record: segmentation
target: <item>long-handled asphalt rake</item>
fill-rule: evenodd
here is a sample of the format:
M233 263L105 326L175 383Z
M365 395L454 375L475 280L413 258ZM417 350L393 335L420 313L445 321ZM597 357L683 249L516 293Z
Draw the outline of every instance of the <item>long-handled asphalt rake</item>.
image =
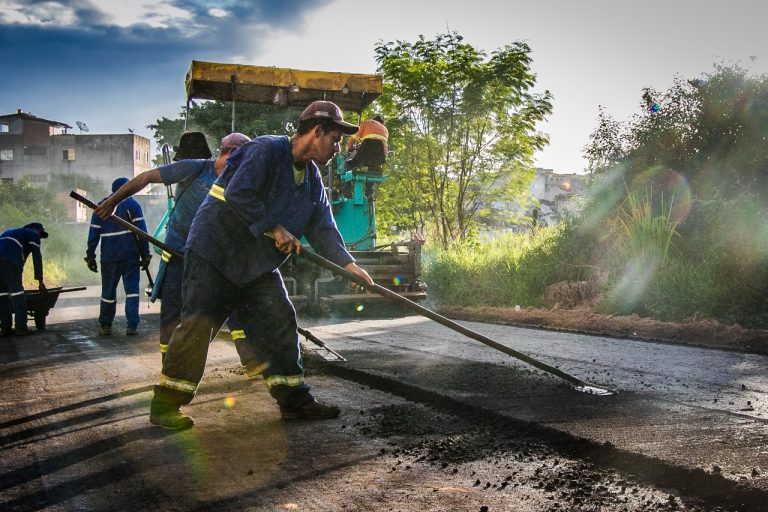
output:
M616 391L584 381L563 371L504 345L457 323L390 290L377 284L370 284L357 275L311 251L302 250L301 255L311 262L334 273L338 274L369 291L373 292L414 311L421 315L488 346L527 363L541 370L556 376L568 382L578 391L601 396L608 396L616 393Z

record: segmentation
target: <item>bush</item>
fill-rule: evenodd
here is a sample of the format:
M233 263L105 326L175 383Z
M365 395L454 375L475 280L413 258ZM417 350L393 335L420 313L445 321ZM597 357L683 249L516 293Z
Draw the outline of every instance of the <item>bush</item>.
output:
M431 248L425 251L424 274L432 298L443 303L457 305L510 306L516 305L537 306L541 304L542 296L549 285L559 281L591 279L594 268L587 264L589 260L589 245L584 245L584 236L577 231L575 222L569 220L557 226L541 228L532 233L514 233L508 232L487 236L482 244L472 243L458 244L447 250Z

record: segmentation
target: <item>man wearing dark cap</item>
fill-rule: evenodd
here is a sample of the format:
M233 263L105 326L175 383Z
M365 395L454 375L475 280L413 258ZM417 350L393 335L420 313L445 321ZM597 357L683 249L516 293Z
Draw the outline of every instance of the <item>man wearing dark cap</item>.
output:
M0 336L23 335L29 334L26 304L22 280L24 266L28 256L32 253L34 270L34 277L39 283L39 290L46 290L43 278L43 271L41 251L40 246L42 238L47 238L48 234L41 223L34 222L26 225L21 228L11 229L0 234ZM12 326L15 317L15 332Z
M191 159L207 159L211 158L212 154L204 134L201 132L185 132L180 136L179 145L174 147L175 154L172 161L177 161Z
M176 184L175 203L166 228L165 244L178 252L183 253L193 218L217 177L223 172L228 157L237 148L251 140L243 133L231 133L222 139L218 158L214 161L208 159L211 153L201 132L187 132L183 136L172 164L162 166L140 174L123 185L96 208L95 214L106 221L119 203L153 183L163 183L168 186ZM163 250L160 266L153 290L152 300L161 299L160 330L160 352L164 358L173 331L179 323L181 314L183 261ZM228 323L243 365L250 369L258 367L253 354L240 340L245 337L236 319L230 318ZM200 137L190 137L196 133Z
M204 371L211 334L216 333L231 311L236 312L246 331L263 333L264 377L284 419L324 419L339 416L339 408L316 401L305 382L299 347L295 312L286 292L278 268L291 253L299 253L303 235L318 253L370 282L370 276L353 262L336 227L317 165L327 163L338 151L342 135L356 133L357 126L345 122L338 106L325 100L311 103L301 114L297 132L292 138L269 135L258 137L233 152L222 175L215 182L193 221L186 246L181 323L174 333L165 358L159 384L155 386L150 412L151 423L170 429L188 428L195 422L179 410L193 399Z
M126 297L125 303L126 327L126 335L136 335L139 322L139 297L140 269L146 269L149 265L151 258L147 241L138 237L113 220L103 220L94 213L91 218L85 261L91 271L98 272L95 253L97 247L101 241L100 258L101 262L102 286L99 321L101 335L111 335L111 328L116 312L116 295L118 283L122 279ZM116 205L114 214L145 232L146 226L141 207L133 198L128 198ZM126 178L117 178L112 185L113 193L130 180Z

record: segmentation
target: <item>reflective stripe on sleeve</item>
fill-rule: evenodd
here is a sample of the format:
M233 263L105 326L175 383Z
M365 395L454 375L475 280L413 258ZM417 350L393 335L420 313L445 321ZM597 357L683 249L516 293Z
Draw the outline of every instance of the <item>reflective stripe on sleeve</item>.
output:
M159 343L161 344L159 345L161 354L165 354L166 353L168 348L168 344Z
M35 246L39 248L40 246L39 244L31 241L29 243L28 241L29 245L31 245Z
M367 135L366 135L360 139L362 141L370 139L379 140L386 142L388 141L388 137L385 136L380 134L369 134Z
M214 184L211 187L209 194L219 200L226 202L226 200L224 194L224 188L219 185Z
M110 233L106 233L101 235L103 237L119 236L120 235L131 234L133 233L129 230L127 230L123 231Z
M194 394L197 388L197 384L179 379L174 379L167 376L161 373L159 384L159 386L168 388L189 393Z
M245 339L245 334L244 330L233 330L230 332L232 340Z
M11 297L19 296L24 294L24 290L12 293L10 292L7 294Z
M285 385L291 387L298 387L304 384L304 375L293 375L289 376L277 375L273 375L266 378L265 380L269 388L280 385Z
M167 263L168 262L170 261L172 255L168 252L163 250L161 254L162 260Z
M23 248L23 245L16 239L12 237L2 237L0 240L10 240L14 242L21 248Z

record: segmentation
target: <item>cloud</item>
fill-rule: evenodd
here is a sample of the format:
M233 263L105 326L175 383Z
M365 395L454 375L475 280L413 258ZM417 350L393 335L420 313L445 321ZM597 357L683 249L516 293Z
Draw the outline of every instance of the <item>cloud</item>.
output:
M0 97L0 115L23 108L48 119L61 115L66 122L70 110L92 110L92 117L101 116L107 121L119 113L144 111L167 112L183 103L183 79L191 60L250 63L260 51L260 46L271 39L276 31L298 31L312 12L329 0L286 0L279 2L268 0L222 0L212 1L190 0L0 0L0 67L3 71L3 93ZM155 119L132 122L134 129Z

